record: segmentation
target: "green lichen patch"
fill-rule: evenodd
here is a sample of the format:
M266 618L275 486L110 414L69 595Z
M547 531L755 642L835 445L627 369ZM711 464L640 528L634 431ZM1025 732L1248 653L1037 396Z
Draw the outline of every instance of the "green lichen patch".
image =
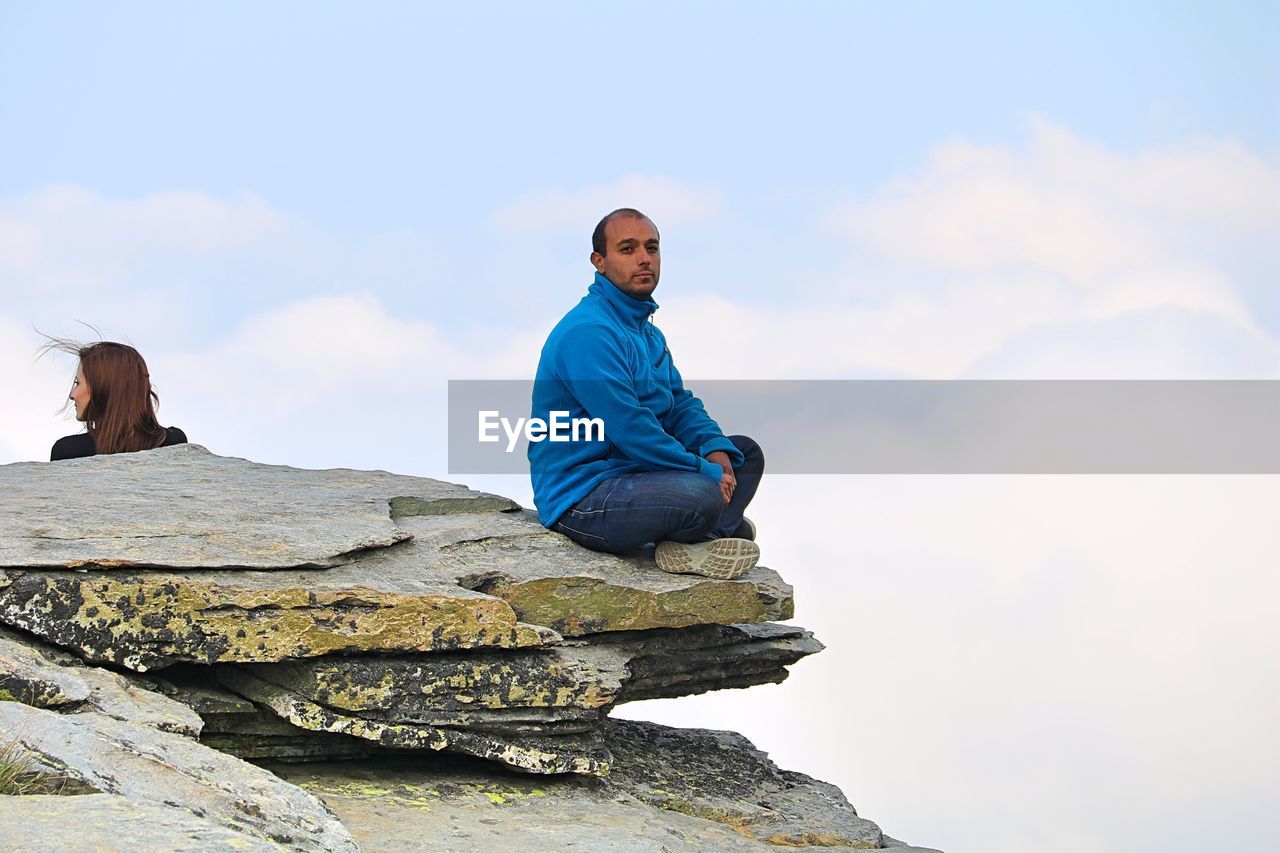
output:
M357 586L315 590L306 573L272 574L272 583L257 573L177 574L157 572L84 573L51 571L10 572L8 586L0 590L0 619L62 646L73 648L88 660L120 664L141 671L181 661L202 663L267 661L366 651L433 651L468 648L537 646L546 640L545 631L519 622L509 605L495 598L466 593L461 595L432 592L414 595Z
M674 589L652 589L617 584L595 577L559 577L520 581L498 576L482 587L483 591L509 603L522 620L548 626L566 636L578 636L609 631L626 631L668 627L675 628L701 624L737 624L789 618L794 614L790 596L780 600L764 594L750 581L718 581L702 579Z
M217 675L225 686L267 708L294 726L313 731L339 733L371 741L383 748L438 751L447 750L480 757L527 772L547 774L568 773L603 775L609 770L609 757L592 736L573 737L507 738L476 731L415 724L374 721L337 713L288 690L259 678L240 668L222 668Z

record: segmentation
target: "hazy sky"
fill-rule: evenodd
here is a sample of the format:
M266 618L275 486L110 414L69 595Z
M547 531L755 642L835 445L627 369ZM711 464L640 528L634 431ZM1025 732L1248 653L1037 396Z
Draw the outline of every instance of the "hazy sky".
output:
M38 334L88 335L76 320L140 347L162 395L162 417L216 452L303 466L353 466L444 476L445 380L530 376L545 333L587 286L590 228L605 211L625 203L649 211L664 234L658 317L686 378L1280 378L1280 7L1273 3L1070 3L1048 12L1017 4L881 4L874 3L431 6L427 4L0 5L0 376L5 377L0 462L46 458L52 440L77 428L57 413L75 366L53 356L34 363ZM880 478L767 476L755 510L766 562L796 585L797 619L830 647L781 686L634 708L652 719L741 730L788 767L829 779L893 836L954 851L1203 850L1227 837L1259 849L1280 839L1276 578L1280 489L1275 478ZM529 502L524 480L469 480Z

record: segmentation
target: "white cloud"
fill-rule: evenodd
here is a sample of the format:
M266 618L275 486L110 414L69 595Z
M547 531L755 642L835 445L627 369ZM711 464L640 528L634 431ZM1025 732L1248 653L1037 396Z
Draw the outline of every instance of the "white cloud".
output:
M64 185L44 188L20 197L0 201L0 292L7 296L56 295L127 285L144 265L173 255L210 256L262 243L281 236L289 226L289 218L253 194L241 194L225 201L200 192L165 192L130 200L109 199L83 187Z
M951 851L1203 850L1206 835L1239 821L1262 830L1248 800L1273 795L1278 781L1272 757L1280 747L1280 682L1272 662L1280 649L1272 605L1280 591L1272 556L1280 546L1280 480L1274 477L772 477L752 504L765 561L796 587L796 623L814 631L829 649L797 665L782 686L623 707L622 716L743 731L778 763L839 784L861 812L906 841Z
M1275 682L1259 677L1275 654L1276 633L1264 610L1277 591L1264 559L1275 552L1274 477L1203 481L994 478L800 480L772 478L753 509L769 562L797 587L800 621L831 647L783 686L664 705L676 722L742 729L786 766L840 783L867 815L912 841L1006 851L1122 847L1172 839L1210 802L1225 807L1274 790L1274 774L1261 759L1274 751ZM918 171L836 211L848 257L836 271L784 279L788 298L752 298L743 282L707 279L682 292L678 268L667 267L659 318L687 377L992 376L1276 376L1277 347L1237 270L1222 259L1275 251L1275 167L1230 142L1198 142L1124 155L1042 124L1024 149L948 142ZM35 306L81 305L89 290L120 309L109 321L144 350L162 394L163 418L219 452L293 464L383 467L408 473L442 472L445 379L529 376L546 330L493 328L488 312L406 308L393 291L360 281L393 282L411 268L414 288L479 286L425 258L414 233L369 242L315 234L257 200L175 194L118 202L62 187L0 204L0 290L36 287ZM602 211L625 203L646 207L665 228L722 223L732 216L716 189L634 177L608 186L529 195L494 215L495 227L585 236ZM265 273L244 288L273 288L270 304L226 301L225 329L184 305L185 285L153 299L139 277L159 259L178 255L185 270L257 247L283 244L289 260L317 275L336 265L350 287L279 290ZM50 442L76 425L55 419L72 367L63 359L31 363L39 340L8 306L0 314L0 369L7 378L0 459L45 458ZM142 335L142 310L149 331L183 313L199 337ZM772 211L781 246L806 245L811 236L788 231L786 211ZM552 290L535 271L519 287L532 295Z
M1131 155L1113 151L1046 122L1036 121L1026 151L954 141L937 146L918 175L894 181L865 199L846 206L836 217L857 242L904 261L927 264L939 270L969 272L1011 267L1052 272L1081 287L1097 284L1099 275L1136 266L1159 264L1229 234L1256 233L1280 237L1280 170L1233 142L1200 140Z
M909 376L923 378L1267 378L1280 376L1280 318L1264 317L1275 268L1267 263L1280 243L1280 168L1230 142L1194 141L1164 149L1124 155L1075 136L1065 129L1039 122L1025 150L952 141L938 146L918 173L895 179L867 196L839 205L830 216L850 253L844 265L823 275L796 276L787 303L769 304L720 293L659 290L660 320L686 377L738 378Z
M557 234L561 233L589 235L603 214L618 208L629 207L640 209L665 228L718 220L723 213L724 203L719 190L713 186L691 184L669 178L631 175L608 184L591 185L572 191L556 188L541 190L525 195L493 214L490 226L504 233L525 234Z
M690 378L839 378L877 376L952 378L1009 337L1049 318L1060 318L1071 308L1060 288L1029 276L1010 288L1010 280L955 282L932 294L905 292L878 306L851 306L842 302L823 304L812 300L774 307L745 304L719 295L664 296L658 318L683 374Z
M147 355L170 423L184 427L192 439L220 452L298 464L379 467L410 473L442 474L445 470L447 385L449 379L497 379L523 376L537 357L542 335L527 333L512 336L498 345L450 333L431 321L400 315L372 293L308 297L247 317L232 334L208 347L186 347Z
M75 369L73 360L63 359L56 352L37 360L36 355L43 340L33 331L0 312L0 376L3 376L4 404L0 412L0 462L24 459L47 459L50 447L56 438L79 431L80 425L68 416L64 418L57 413L68 394Z
M169 360L186 385L217 398L275 408L279 413L302 404L333 398L344 390L376 388L386 391L398 383L407 389L419 388L424 377L447 373L459 362L459 355L430 323L394 318L376 298L368 294L308 298L248 318L231 337L209 349L187 352Z

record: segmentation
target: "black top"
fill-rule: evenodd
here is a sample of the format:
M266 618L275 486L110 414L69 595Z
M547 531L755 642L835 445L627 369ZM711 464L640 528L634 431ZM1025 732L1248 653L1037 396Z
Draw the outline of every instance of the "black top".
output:
M96 455L96 450L91 436L86 432L59 438L52 447L50 461L87 457ZM187 443L187 437L181 429L174 427L167 427L165 441L159 446L164 447L180 444Z

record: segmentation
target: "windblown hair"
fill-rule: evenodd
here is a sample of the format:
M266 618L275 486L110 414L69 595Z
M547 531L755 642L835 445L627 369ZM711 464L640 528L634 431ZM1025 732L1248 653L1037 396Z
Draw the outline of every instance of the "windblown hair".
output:
M593 231L592 236L592 247L594 252L603 256L607 254L605 230L609 222L618 217L623 216L645 219L649 219L645 214L633 208L620 208L611 212L601 219Z
M147 365L138 351L129 345L106 341L87 344L52 338L47 348L60 350L79 356L81 370L90 388L90 400L85 412L86 427L98 454L110 454L158 448L166 439L166 430L159 424L156 414L159 399L151 384Z

